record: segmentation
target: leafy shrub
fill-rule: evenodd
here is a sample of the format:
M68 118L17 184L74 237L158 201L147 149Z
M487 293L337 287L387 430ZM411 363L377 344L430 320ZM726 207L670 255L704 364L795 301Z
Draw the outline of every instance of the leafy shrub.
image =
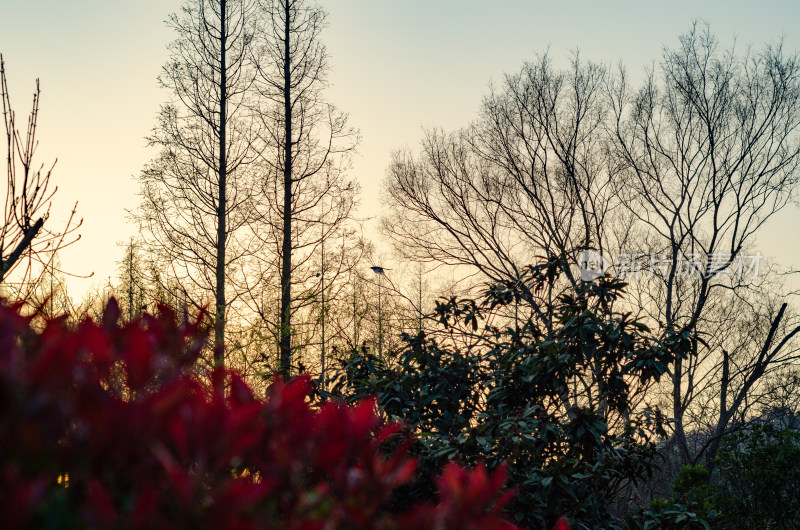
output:
M718 515L715 506L716 493L709 485L709 472L703 465L685 465L680 470L673 484L672 491L669 499L657 499L653 501L649 510L636 510L628 519L628 527L633 528L638 528L646 530L655 529L673 529L702 530L712 528L708 521L714 521Z
M450 464L435 481L438 503L421 502L398 514L387 509L392 492L410 481L416 464L407 454L408 441L393 441L401 427L395 423L382 426L373 400L363 400L352 407L329 402L317 410L308 405L309 377L273 384L265 400L259 400L236 374L219 369L198 375L195 361L204 346L208 331L201 321L180 324L168 307L127 325L118 325L119 307L112 300L99 323L86 320L72 330L64 320L50 320L40 333L14 308L0 306L0 484L0 503L6 528L193 528L370 529L415 528L490 529L515 528L499 516L511 493L502 493L504 469L489 472L479 464L472 472Z
M484 460L492 469L508 462L511 482L519 493L508 505L516 523L531 528L548 528L564 513L576 528L619 527L609 508L622 490L652 470L656 438L664 433L665 417L642 401L645 392L654 384L685 345L688 336L679 332L657 338L644 324L612 309L625 284L608 278L575 287L548 305L547 297L537 295L552 288L556 268L547 264L530 268L524 281L491 287L482 301L452 299L437 306L436 314L443 328L439 336L404 336L404 345L389 363L372 356L357 355L341 370L330 392L355 400L377 393L379 405L389 418L406 422L417 436L411 450L421 459L417 481L401 490L403 496L395 501L413 503L430 496L436 486L426 478L452 460L468 466ZM520 326L493 327L499 311L518 302L544 317L531 317Z
M702 465L685 465L680 470L673 484L672 493L672 504L679 503L687 507L701 518L707 521L713 521L717 516L716 504L717 500L717 493L710 483L710 471Z
M681 503L662 499L656 499L648 510L641 510L634 508L633 512L626 517L628 529L655 530L709 530L711 527L708 522L693 511L691 507Z
M716 461L719 472L720 510L728 528L754 529L775 528L800 528L800 433L790 430L780 430L770 424L751 426L725 437Z

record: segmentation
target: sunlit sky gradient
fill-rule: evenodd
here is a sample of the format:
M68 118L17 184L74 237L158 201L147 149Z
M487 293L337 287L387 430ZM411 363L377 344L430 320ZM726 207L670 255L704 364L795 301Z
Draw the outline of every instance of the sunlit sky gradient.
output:
M417 145L424 127L458 128L473 119L490 83L520 68L523 62L548 49L556 64L564 64L577 48L586 59L609 64L621 61L635 77L659 59L663 45L672 46L695 18L705 20L725 45L735 37L741 50L748 44L759 46L783 35L788 51L800 50L800 2L788 0L763 3L723 1L577 1L565 2L521 0L323 0L329 14L329 27L322 35L331 57L332 73L328 99L351 114L352 124L361 129L363 140L352 172L362 185L362 216L379 215L379 189L393 148ZM70 293L78 298L85 289L114 275L123 250L117 245L135 234L135 227L125 220L125 211L138 205L136 175L155 152L144 139L154 125L158 107L168 97L155 80L167 56L166 45L174 36L163 21L183 3L178 0L0 0L0 51L5 57L14 106L20 117L28 111L35 77L41 78L40 145L38 161L48 163L59 157L52 181L59 186L51 222L57 224L74 202L79 200L79 215L84 218L81 241L61 255L65 270L79 274L95 273L91 279L70 281ZM768 225L756 247L784 266L800 266L797 231L800 224L800 209L792 205Z

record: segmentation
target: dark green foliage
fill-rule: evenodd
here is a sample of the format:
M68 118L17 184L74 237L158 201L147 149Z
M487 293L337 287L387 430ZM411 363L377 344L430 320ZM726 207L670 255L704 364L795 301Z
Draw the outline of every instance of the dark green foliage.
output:
M432 495L432 483L425 477L435 475L449 460L471 465L483 460L491 469L507 461L511 483L519 493L509 505L510 518L530 528L552 527L559 516L567 515L573 528L615 527L622 523L609 513L609 508L629 483L649 474L653 463L655 439L664 434L665 417L642 401L644 392L664 373L681 345L683 334L671 334L668 341L660 340L645 325L613 309L626 284L607 278L577 286L547 302L556 278L551 264L530 268L524 281L492 287L482 302L451 300L438 305L436 313L443 330L437 337L407 336L390 363L358 354L341 372L331 392L353 400L376 393L381 409L392 419L403 420L419 438L412 450L420 457L419 480L397 500L401 505ZM487 324L501 320L500 311L513 303L525 303L533 317L517 326L501 327Z
M708 484L709 480L709 471L701 465L686 465L681 468L673 484L672 491L669 499L657 499L653 501L649 510L636 511L628 519L629 528L652 529L682 529L691 530L710 529L709 521L714 521L717 515L714 505L715 493Z
M715 509L716 493L709 484L710 476L709 470L701 465L685 465L680 470L674 482L672 491L673 503L685 505L704 520L713 521L717 515L717 510Z
M752 426L726 437L716 461L719 472L719 504L726 528L749 529L783 529L800 528L800 434L791 430L779 430L769 424Z
M663 499L657 499L652 504L649 510L635 510L627 519L627 525L629 529L656 530L702 530L711 529L710 525L689 506L676 502Z

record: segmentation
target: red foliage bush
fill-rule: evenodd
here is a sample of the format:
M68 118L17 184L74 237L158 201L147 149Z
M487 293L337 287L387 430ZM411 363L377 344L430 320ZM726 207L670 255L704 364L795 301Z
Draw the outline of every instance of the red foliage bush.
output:
M417 506L407 513L393 514L386 508L393 491L413 478L415 461L406 455L407 443L388 451L386 441L398 433L399 424L381 425L373 400L350 407L330 402L315 410L308 402L310 383L308 377L273 384L265 400L257 399L237 374L219 369L200 374L196 364L209 331L199 321L180 325L174 313L166 307L133 323L120 326L118 305L111 301L100 324L86 320L73 329L63 319L49 321L40 332L16 308L0 305L0 502L5 527L182 528L380 529L406 528L435 529L488 529L515 528L499 515L511 492L502 493L504 470L490 474L481 466L469 472L453 464L445 469L439 481L439 502Z

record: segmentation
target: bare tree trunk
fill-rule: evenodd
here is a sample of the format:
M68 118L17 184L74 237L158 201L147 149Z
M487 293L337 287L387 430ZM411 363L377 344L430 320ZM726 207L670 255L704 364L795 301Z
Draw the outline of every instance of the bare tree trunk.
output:
M12 269L24 252L30 248L33 241L36 237L44 224L44 218L39 218L35 223L23 232L23 238L17 246L8 257L3 259L0 265L0 283L4 280L7 272Z
M217 237L216 260L216 307L214 353L214 361L216 366L224 367L225 310L226 306L225 287L225 267L226 257L225 253L227 237L226 224L227 201L226 197L227 163L226 155L227 87L226 49L227 45L226 25L227 11L226 0L221 0L220 10L221 16L220 74L219 141L219 163L218 167L219 183L219 198L217 208Z
M134 281L135 283L134 274L133 254L134 250L133 243L131 239L128 249L128 268L127 272L128 316L128 322L133 321L134 309Z
M672 396L673 402L674 436L679 452L680 460L682 464L688 464L691 458L688 447L683 420L683 411L681 385L683 369L683 359L677 358L674 366Z
M281 280L280 350L280 372L285 376L290 375L291 359L291 298L292 228L292 117L290 51L291 19L289 0L285 0L283 6L285 10L284 57L283 71L284 79L284 95L285 157L283 180L284 195L283 200L283 226Z
M321 347L320 362L321 366L320 370L321 388L325 390L326 368L326 331L325 327L326 323L325 276L325 234L324 211L324 201L323 203L323 211L321 217L322 234L321 235L321 256L320 265L321 287L320 291L321 301Z

